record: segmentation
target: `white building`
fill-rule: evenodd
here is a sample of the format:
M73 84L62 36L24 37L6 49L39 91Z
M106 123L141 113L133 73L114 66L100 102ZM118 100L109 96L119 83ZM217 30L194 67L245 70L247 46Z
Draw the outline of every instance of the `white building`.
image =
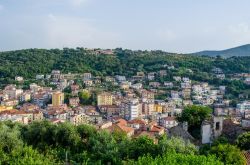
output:
M15 85L8 85L8 87L7 85L3 91L3 94L7 95L9 99L17 99L23 92L23 90L21 89L17 89Z
M245 102L237 104L236 109L236 111L238 111L242 113L242 114L246 112L246 111L250 111L250 102L246 101Z
M176 99L179 98L179 92L177 91L171 91L171 97L172 99Z
M44 75L40 74L38 75L36 75L36 79L39 80L44 79Z
M16 81L20 82L24 80L23 77L19 76L16 76L15 78L15 82Z
M126 81L126 77L124 76L116 75L115 77L118 82L121 82Z
M176 117L164 117L160 119L160 125L164 127L165 128L171 128L178 125L178 123L175 118Z
M173 87L173 83L171 82L164 82L164 86L168 88L172 88Z
M134 99L130 101L129 105L130 119L131 120L135 119L139 117L141 108L141 104L139 104L138 99Z
M137 84L133 84L131 87L131 88L136 89L138 90L142 88L142 83L135 83Z
M92 74L90 73L84 73L83 75L83 79L86 80L90 80L92 78Z

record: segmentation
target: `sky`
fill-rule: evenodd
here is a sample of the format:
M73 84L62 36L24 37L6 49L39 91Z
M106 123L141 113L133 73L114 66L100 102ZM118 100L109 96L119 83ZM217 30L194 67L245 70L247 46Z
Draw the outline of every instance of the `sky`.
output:
M250 43L250 14L249 10L250 4L250 0L0 0L0 51L33 48L59 48L68 47L73 48L77 47L94 48L115 48L119 47L136 50L162 50L170 52L187 53L195 52L203 50L220 50Z

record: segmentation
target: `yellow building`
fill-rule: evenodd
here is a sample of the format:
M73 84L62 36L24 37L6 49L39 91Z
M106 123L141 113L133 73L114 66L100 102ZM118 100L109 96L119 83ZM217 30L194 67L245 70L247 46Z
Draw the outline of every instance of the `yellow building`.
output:
M112 105L113 101L112 103L112 94L105 92L102 93L97 95L97 104L98 106L103 105Z
M0 104L0 112L8 110L13 110L13 106L1 106Z
M52 105L55 106L60 106L64 104L64 93L58 91L58 92L53 93L52 96Z
M155 111L155 112L162 113L163 107L161 105L157 104L154 105Z

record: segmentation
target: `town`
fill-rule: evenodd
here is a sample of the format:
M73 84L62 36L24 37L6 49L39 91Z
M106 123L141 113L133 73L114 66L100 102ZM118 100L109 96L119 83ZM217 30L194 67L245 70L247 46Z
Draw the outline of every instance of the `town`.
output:
M36 83L32 83L24 89L22 85L25 81L24 77L18 76L14 77L17 84L7 84L0 92L1 105L0 108L0 120L4 122L8 120L24 124L28 124L34 121L49 120L51 123L58 124L65 122L69 122L75 125L88 124L95 126L98 130L106 130L110 132L117 130L125 133L127 137L134 138L145 135L151 138L157 143L157 138L159 135L166 134L170 136L177 136L187 140L187 139L198 144L210 144L217 138L223 134L230 139L235 140L237 136L250 129L250 103L247 97L240 95L242 101L232 104L230 100L224 98L228 86L217 86L211 85L206 82L200 82L194 81L187 77L173 76L171 81L159 81L175 68L174 66L164 65L165 69L146 73L138 71L136 75L129 77L123 75L107 76L95 76L91 73L66 74L58 70L52 70L51 73L36 75L35 79ZM184 108L192 105L212 107L213 112L209 120L203 121L200 129L201 139L197 142L188 131L188 122L178 122L177 117L183 112ZM211 71L215 77L222 79L226 77L221 68L213 68ZM249 83L250 75L242 73L243 74L229 75L235 79L243 79L244 83ZM187 72L193 72L190 68Z
M0 114L0 165L195 165L250 165L250 27L249 0L235 1L220 1L216 0L204 1L160 0L159 1L131 0L122 1L112 0L12 0L10 1L0 1Z

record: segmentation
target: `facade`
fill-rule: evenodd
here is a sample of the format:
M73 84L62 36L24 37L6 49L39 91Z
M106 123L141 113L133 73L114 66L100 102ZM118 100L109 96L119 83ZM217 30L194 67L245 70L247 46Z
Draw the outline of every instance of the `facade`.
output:
M154 93L150 91L144 90L142 90L141 94L142 102L154 102Z
M143 114L148 115L153 115L151 114L155 111L155 107L154 103L142 103L142 110Z
M175 118L176 117L164 117L160 119L160 125L164 127L165 128L171 128L178 125L178 123Z
M84 85L87 86L92 86L93 84L93 80L87 79L85 80L83 80Z
M92 74L90 73L84 73L83 75L83 79L86 80L90 80L92 78Z
M213 140L217 138L222 134L223 124L223 119L224 121L223 117L219 117L213 116L210 121L204 121L202 124L201 128L202 144L205 144L212 143Z
M244 111L249 111L250 109L250 102L242 102L244 103L237 104L236 109L238 111L242 113L246 112Z
M83 114L77 114L70 116L70 122L75 125L86 124L88 124L90 120L90 117L88 115L81 113Z
M139 117L141 113L141 104L137 101L139 100L134 99L136 100L132 100L129 104L128 109L129 107L130 119L131 120L135 119Z
M29 93L24 93L20 95L19 100L21 102L26 102L31 100L31 94Z
M23 90L22 89L18 89L17 90L16 85L9 85L5 87L3 91L3 95L4 94L8 96L8 99L17 99L23 92Z
M75 98L70 98L69 100L69 104L70 106L75 107L79 105L80 101L79 97L73 97Z
M105 105L112 105L113 103L113 98L112 94L111 94L107 92L103 92L103 93L97 95L97 104L98 106Z
M19 101L20 100L14 99L10 99L12 100L6 100L1 102L1 105L4 106L14 106L18 105Z
M155 112L160 113L162 113L163 109L162 105L159 104L155 104L154 107Z
M16 76L15 78L15 82L16 81L20 82L24 80L23 77L19 76Z
M64 93L57 91L59 92L54 92L52 95L52 105L55 106L60 106L64 104Z
M72 85L70 86L71 90L71 94L74 96L77 96L79 92L80 87L78 86L80 85Z

